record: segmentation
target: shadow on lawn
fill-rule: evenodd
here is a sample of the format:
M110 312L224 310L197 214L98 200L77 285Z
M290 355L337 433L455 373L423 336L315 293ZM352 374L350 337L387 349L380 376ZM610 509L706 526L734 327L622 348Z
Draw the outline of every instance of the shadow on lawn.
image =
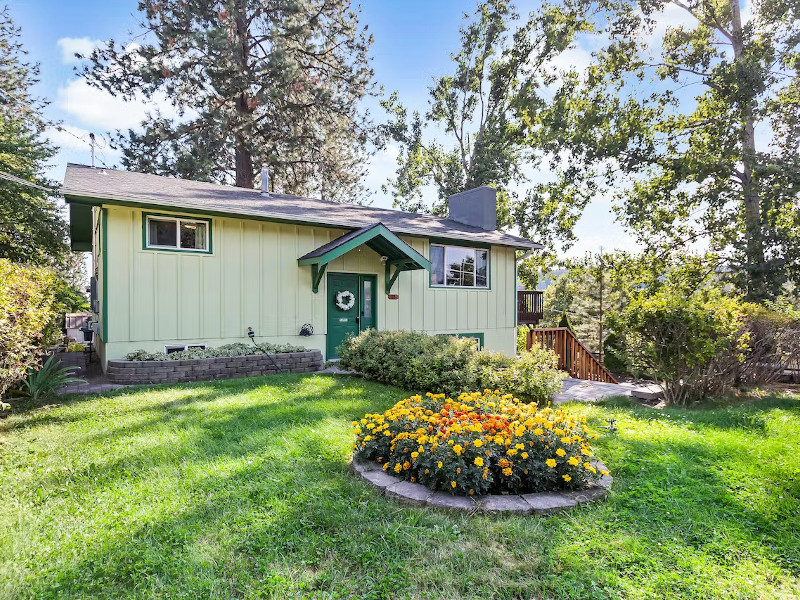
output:
M346 450L331 442L323 427L332 420L347 422L368 412L385 408L404 393L368 383L327 384L312 394L288 388L283 401L232 403L228 406L210 406L223 397L255 394L297 381L254 381L252 387L238 385L186 388L186 395L144 408L141 421L75 440L96 445L174 429L178 436L68 477L86 477L96 482L87 488L87 503L102 489L137 479L148 480L159 468L182 461L210 467L204 475L188 482L180 510L162 509L155 498L152 517L137 518L134 526L96 537L84 555L54 566L43 566L31 595L120 597L134 594L167 596L280 597L335 591L346 597L391 597L424 593L447 596L602 598L639 592L666 597L719 597L716 577L726 577L744 561L754 561L768 579L782 576L776 564L797 578L800 549L791 516L798 510L797 494L786 505L787 514L776 514L769 497L754 503L726 475L751 459L736 446L710 442L704 438L647 440L619 437L607 440L603 456L617 479L607 502L551 518L454 515L399 506L385 500L348 472ZM613 409L644 422L663 412L613 403ZM734 421L697 418L701 411L681 411L705 428L734 427ZM777 466L763 482L786 487L793 473ZM219 458L252 458L220 471L211 467ZM61 474L46 483L51 490L60 490L66 482Z

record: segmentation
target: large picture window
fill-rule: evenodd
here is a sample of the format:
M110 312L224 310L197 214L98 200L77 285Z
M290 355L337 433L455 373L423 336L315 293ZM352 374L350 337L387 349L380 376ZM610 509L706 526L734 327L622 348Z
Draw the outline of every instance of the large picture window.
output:
M145 215L144 232L144 244L146 249L174 250L210 253L210 221L193 218L172 217L157 215Z
M488 266L489 262L489 250L456 246L448 246L432 244L430 248L431 274L431 286L478 288L489 288Z

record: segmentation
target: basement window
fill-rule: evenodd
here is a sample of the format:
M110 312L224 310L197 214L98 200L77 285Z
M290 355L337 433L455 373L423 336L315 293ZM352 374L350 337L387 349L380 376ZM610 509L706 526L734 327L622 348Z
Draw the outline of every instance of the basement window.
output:
M210 253L211 229L210 220L193 218L173 217L158 215L145 215L144 232L144 245L146 249L181 251Z
M488 289L489 285L488 269L489 261L489 250L485 249L456 246L449 246L430 244L430 259L431 265L430 280L431 286L442 287L475 288Z

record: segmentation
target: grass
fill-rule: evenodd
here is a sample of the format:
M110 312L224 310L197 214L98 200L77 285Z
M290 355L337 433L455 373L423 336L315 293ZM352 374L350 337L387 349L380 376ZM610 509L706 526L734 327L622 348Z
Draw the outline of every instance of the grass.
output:
M600 598L794 598L800 594L800 396L771 397L755 403L690 410L654 410L616 399L599 406L570 406L568 410L586 413L594 424L607 417L617 418L618 434L603 433L595 448L617 478L608 501L547 518L455 515L397 505L383 499L349 472L350 421L369 411L383 410L405 395L401 390L355 379L297 375L153 388L68 400L60 407L28 407L0 424L0 598Z

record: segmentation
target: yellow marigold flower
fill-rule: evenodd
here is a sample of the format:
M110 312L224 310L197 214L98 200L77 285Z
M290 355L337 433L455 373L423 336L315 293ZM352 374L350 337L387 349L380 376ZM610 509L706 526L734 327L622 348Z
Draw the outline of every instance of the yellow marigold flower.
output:
M403 466L399 463L397 463L394 468L394 470L397 474L398 473L401 471L402 467Z
M416 451L415 451L411 453L411 455L412 459L416 459L419 455L420 454Z
M356 427L358 424L358 422L357 421L353 421L351 424L352 427Z
M552 458L546 460L546 465L551 468L555 468L557 464L556 460Z
M565 474L561 477L563 478L565 482L567 482L571 481L571 476L567 474Z
M416 481L415 477L411 476L413 477L410 477L410 480L412 483Z
M583 465L584 468L588 470L591 468L591 464L588 462L584 462Z
M600 472L602 476L607 476L609 475L609 471L605 470L601 470Z
M502 471L503 475L508 476L510 476L512 473L512 469L509 467L502 469Z
M356 428L354 431L355 434L358 435L362 433L362 429L360 428Z
M521 455L522 458L524 459L528 459L529 455L527 452L523 452Z
M562 437L560 441L564 444L568 444L572 443L572 439L569 437Z
M503 468L510 466L511 462L504 458L503 458L501 460L500 458L499 465L502 469Z
M402 466L402 467L404 470L408 470L410 467L411 466L409 462L404 462Z
M507 455L511 456L515 456L516 455L518 451L515 449L511 449L507 450Z
M474 495L474 489L470 489L469 492L470 495Z
M438 461L437 466L438 468L442 468L443 464L442 461Z
M539 436L543 435L544 431L540 428L536 428L533 432L535 435Z
M386 463L383 465L383 469L384 471L388 470L389 464L390 463Z
M483 445L483 441L480 439L476 439L473 443L475 447L480 447Z
M457 484L456 481L451 481L451 487L454 488L458 485Z
M521 437L525 433L525 429L524 427L520 427L515 430L515 434L517 437Z
M484 464L483 458L481 457L476 457L474 460L474 464L480 467L482 467Z
M580 462L580 460L576 457L572 457L567 461L570 465L575 466L577 466Z
M591 466L587 468L594 474L598 473L597 472L597 469L595 467Z
M463 451L463 449L461 445L457 444L453 446L453 451L457 454L455 455L460 456Z
M560 457L562 457L566 455L566 451L561 448L560 448L556 450L556 454Z
M515 445L515 448L518 450L522 450L525 448L524 444L520 443L519 443Z
M586 448L582 448L580 453L586 456L593 456L593 454L590 450Z

